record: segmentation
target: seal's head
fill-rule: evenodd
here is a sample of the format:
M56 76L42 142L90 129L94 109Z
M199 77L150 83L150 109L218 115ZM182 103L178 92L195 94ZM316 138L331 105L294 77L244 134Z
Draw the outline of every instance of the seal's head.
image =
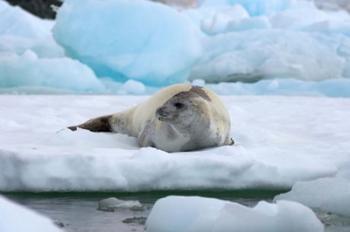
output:
M194 123L199 123L204 120L203 115L208 115L204 113L209 105L206 103L210 102L210 98L206 93L201 87L193 87L188 91L180 92L172 97L156 110L156 115L159 120L170 123L175 126L186 127L191 125Z

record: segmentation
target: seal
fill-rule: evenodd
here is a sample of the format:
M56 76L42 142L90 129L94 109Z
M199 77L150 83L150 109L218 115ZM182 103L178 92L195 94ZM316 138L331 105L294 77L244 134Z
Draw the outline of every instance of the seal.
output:
M107 115L91 119L86 122L79 125L67 127L73 131L79 128L86 129L95 132L112 132L124 134L131 136L137 137L139 146L144 147L151 146L169 152L192 151L210 147L226 145L231 145L235 142L229 136L231 126L229 114L224 105L217 95L213 92L205 88L185 83L186 84L176 84L162 89L144 102L123 112Z

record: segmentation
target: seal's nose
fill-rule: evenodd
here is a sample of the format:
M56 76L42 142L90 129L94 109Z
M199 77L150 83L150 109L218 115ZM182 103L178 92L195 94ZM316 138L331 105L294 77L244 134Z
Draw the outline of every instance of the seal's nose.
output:
M156 114L161 117L167 117L169 114L170 113L166 111L165 107L161 107L157 109Z

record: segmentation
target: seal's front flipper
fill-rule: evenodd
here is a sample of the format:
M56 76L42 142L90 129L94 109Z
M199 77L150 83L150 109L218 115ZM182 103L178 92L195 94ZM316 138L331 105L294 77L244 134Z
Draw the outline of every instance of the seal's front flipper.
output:
M76 126L69 126L68 129L75 131L79 128L85 129L94 132L112 132L112 128L110 122L112 118L112 115L108 115L106 116L102 116L97 118L91 119L86 122Z
M234 145L235 143L234 139L232 138L227 138L224 144L225 145Z

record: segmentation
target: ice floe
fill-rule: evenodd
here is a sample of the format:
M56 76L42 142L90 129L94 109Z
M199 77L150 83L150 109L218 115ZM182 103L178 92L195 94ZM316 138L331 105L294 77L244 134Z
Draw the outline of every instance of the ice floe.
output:
M198 231L207 232L227 232L231 231L244 232L278 232L282 231L289 232L322 232L324 229L322 224L311 210L299 203L287 201L279 201L275 204L262 201L258 203L255 207L251 208L232 202L215 199L196 197L180 197L173 196L159 199L155 204L146 222L146 232L174 232L178 231L187 232L194 232Z
M350 180L346 178L340 177L330 177L326 178L317 179L312 181L298 182L294 184L292 189L290 192L279 195L274 199L285 199L300 202L310 207L324 211L338 214L346 216L350 216Z
M332 176L345 169L342 164L349 161L349 149L350 125L348 119L350 115L350 101L346 99L339 99L316 97L222 97L231 115L232 125L231 135L236 141L236 146L226 146L194 152L174 153L170 154L153 148L138 149L135 138L116 134L94 133L84 130L73 132L65 128L93 117L120 111L145 100L145 97L120 96L0 96L0 173L0 191L96 191L108 190L119 191L144 191L149 190L190 189L284 189L292 187L297 181L303 181Z
M37 213L7 199L1 196L0 197L0 231L3 232L63 232L57 228L51 220Z

